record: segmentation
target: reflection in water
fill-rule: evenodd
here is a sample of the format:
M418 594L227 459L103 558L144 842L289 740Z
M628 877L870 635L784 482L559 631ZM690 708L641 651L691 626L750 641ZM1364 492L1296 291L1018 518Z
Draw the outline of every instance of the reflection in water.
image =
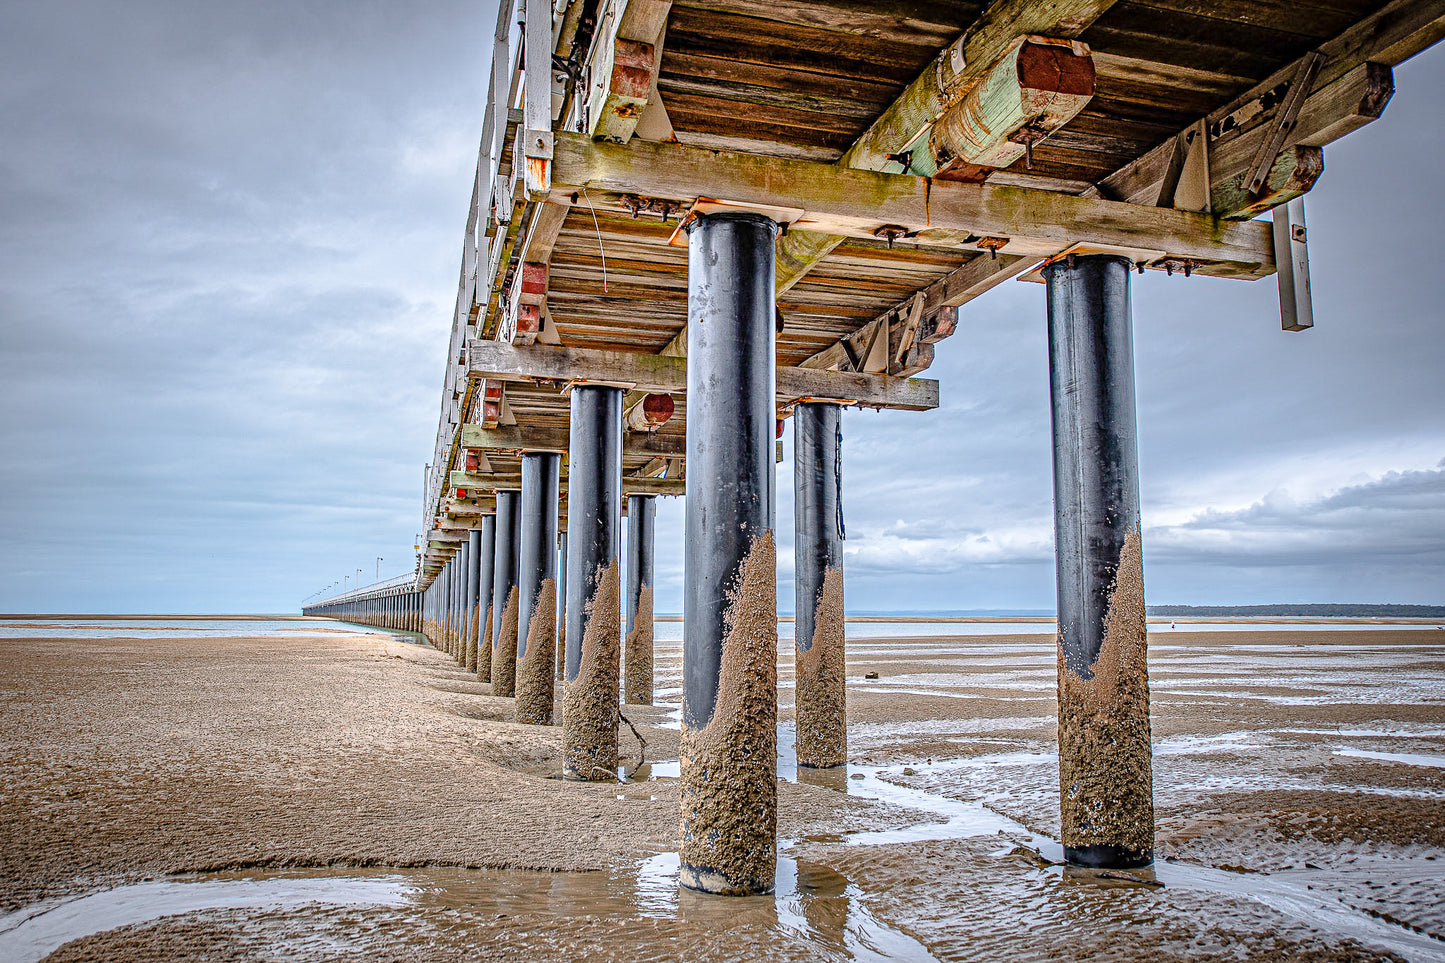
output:
M200 876L181 881L138 883L76 899L47 901L0 919L0 959L22 963L38 961L68 941L120 927L203 910L244 909L273 913L310 905L403 909L407 918L427 920L443 943L470 944L481 927L504 920L549 917L557 928L583 921L606 923L615 935L614 957L628 958L628 920L653 919L673 922L700 940L733 931L754 944L752 952L737 946L743 959L778 942L807 945L823 959L885 960L933 960L924 945L878 919L864 905L861 891L843 876L823 866L784 858L779 859L775 895L749 898L719 897L691 892L678 887L678 855L666 852L646 860L633 872L547 872L434 868L408 870L320 869ZM370 938L384 943L398 938L378 928ZM644 941L652 930L640 929L630 938Z
M849 788L849 774L848 767L841 766L825 769L818 769L799 766L796 770L797 782L847 793Z

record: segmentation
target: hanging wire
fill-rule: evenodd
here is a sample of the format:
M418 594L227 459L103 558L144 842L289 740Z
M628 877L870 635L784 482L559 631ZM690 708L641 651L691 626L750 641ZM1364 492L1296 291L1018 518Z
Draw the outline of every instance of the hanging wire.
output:
M598 240L601 257L603 288L603 292L607 293L608 288L607 283L607 272L605 254L602 238L595 211L584 186L581 191L583 197L586 201L594 223L594 228Z

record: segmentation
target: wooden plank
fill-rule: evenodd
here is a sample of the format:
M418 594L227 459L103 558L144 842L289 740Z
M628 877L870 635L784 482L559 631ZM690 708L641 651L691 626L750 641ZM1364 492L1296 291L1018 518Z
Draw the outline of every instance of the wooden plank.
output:
M566 452L569 448L569 433L567 429L557 429L515 426L506 428L488 429L480 425L467 424L462 427L462 448L474 449L516 451L553 451ZM650 432L623 431L623 453L654 456L673 456L686 455L684 435Z
M559 385L577 382L588 382L623 385L640 390L685 394L687 387L686 359L682 358L604 350L533 346L522 347L477 339L468 345L470 377L490 380L553 383ZM776 387L779 400L788 404L803 399L830 400L867 407L928 410L938 406L938 386L936 381L780 367L776 371Z
M956 324L956 308L1009 279L1020 276L1038 264L1040 259L1001 254L996 258L985 256L977 257L879 314L874 323L890 324L890 346L894 356L890 374L912 374L925 369L932 359L931 351L923 350L906 360L896 357L905 345L904 336L917 304L919 319L917 341L930 346L952 335ZM850 368L870 324L848 335L800 363L800 367L828 369Z
M1326 58L1284 146L1323 146L1380 116L1394 89L1389 69L1445 36L1445 0L1395 0L1317 48ZM1211 146L1211 163L1215 180L1232 177L1250 162L1301 61L1296 60L1204 118L1216 143ZM1100 195L1136 201L1156 190L1167 166L1168 142L1159 146L1100 182Z
M471 492L521 490L521 473L493 473L487 474L452 471L449 476L448 488L461 489ZM657 478L622 475L622 494L682 495L685 491L683 478ZM561 491L565 493L568 489L568 480L564 471L560 484Z
M969 93L987 70L1025 35L1043 35L1064 39L1077 37L1114 4L1115 0L1055 0L1042 4L1032 0L994 0L975 23L935 58L839 159L838 165L880 172L895 163L892 156L919 144L937 120ZM788 232L777 244L776 288L779 294L787 291L844 239L824 232ZM686 327L664 350L680 356L686 352Z
M953 230L1008 238L1008 253L1048 257L1076 244L1165 250L1172 257L1200 262L1200 273L1234 277L1263 277L1273 271L1273 249L1267 225L1227 222L1213 216L1012 187L959 183L841 168L831 165L640 142L626 148L594 142L578 134L557 134L556 183L596 191L637 193L693 203L698 198L721 198L739 207L801 209L798 227L870 239L882 225L898 225L908 230Z
M942 52L852 146L839 163L845 166L880 171L890 163L890 156L906 148L924 134L943 113L959 101L987 67L1018 38L1033 34L1065 39L1077 37L1114 4L1114 0L1055 0L1046 4L1031 0L995 0L973 25Z

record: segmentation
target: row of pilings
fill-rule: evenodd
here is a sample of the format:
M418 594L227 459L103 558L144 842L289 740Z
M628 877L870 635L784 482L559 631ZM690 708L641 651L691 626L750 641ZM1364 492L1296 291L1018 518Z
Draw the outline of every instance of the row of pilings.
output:
M761 214L728 213L698 216L689 223L689 276L680 856L683 885L718 894L758 894L772 889L776 860L777 625L775 515L775 223ZM586 383L571 386L566 532L559 532L560 453L524 452L520 491L498 491L495 514L485 517L423 591L307 608L308 613L418 631L502 696L514 698L517 721L564 726L563 776L578 781L617 779L619 704L652 702L653 496L629 497L628 585L621 585L623 389ZM1058 680L1062 841L1070 863L1127 868L1152 862L1154 834L1128 259L1092 254L1046 266L1059 613ZM826 768L847 764L839 410L836 404L806 402L794 406L797 748L799 765ZM553 679L562 678L560 712Z

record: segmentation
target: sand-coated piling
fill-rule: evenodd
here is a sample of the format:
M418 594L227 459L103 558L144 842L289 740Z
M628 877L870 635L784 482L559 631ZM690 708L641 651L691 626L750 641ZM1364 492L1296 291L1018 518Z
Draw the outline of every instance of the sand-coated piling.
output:
M468 546L468 542L463 542L453 560L453 571L451 585L451 609L453 657L459 665L464 666L466 661L464 620L465 616L465 596Z
M1050 373L1053 437L1058 608L1058 674L1061 828L1066 860L1074 865L1133 868L1153 860L1152 772L1130 298L1130 261L1117 256L1083 256L1054 263L1044 269L1048 290Z
M527 452L522 455L521 534L518 575L519 591L519 613L527 620L518 641L514 710L516 721L537 724L551 724L553 714L554 666L556 639L556 582L558 515L561 455L556 452Z
M479 590L478 578L479 574L478 564L482 543L482 533L478 530L472 530L468 535L466 551L465 591L463 599L464 667L469 672L475 673L477 665L477 601Z
M620 665L620 601L618 564L614 561L596 573L596 588L582 634L577 671L570 674L564 689L564 775L572 780L611 781L617 778L619 707L618 700Z
M842 567L844 530L841 505L841 411L837 405L804 402L794 410L795 689L797 765L806 768L830 768L847 764L844 587Z
M492 682L492 664L493 642L492 628L494 613L492 605L488 603L481 629L483 633L483 638L479 640L477 676L480 681L487 682Z
M514 711L516 722L543 725L552 725L554 704L554 666L556 627L556 584L552 578L543 579L528 622L528 629L517 656Z
M478 580L477 659L475 670L479 681L490 682L492 659L492 597L496 534L496 515L483 516L480 532L480 546L478 554Z
M623 651L624 669L624 701L629 704L652 705L654 690L654 640L653 591L656 496L632 495L627 498L628 511L627 634Z
M798 766L822 769L844 766L847 761L844 618L843 611L843 574L840 568L827 569L812 615L811 626L804 626L802 618L796 619L795 628L800 635L809 628L809 645L795 644L796 754Z
M612 780L616 778L621 632L621 596L619 580L619 542L622 453L622 392L619 388L580 384L572 389L569 455L566 664L564 698L564 777L576 780Z
M774 439L776 421L774 268L776 224L764 216L745 212L698 216L688 224L688 413L685 518L684 661L680 779L680 881L686 888L727 895L756 895L772 890L776 863L776 588Z
M558 628L555 665L556 677L557 681L565 681L567 621L566 616L567 582L567 533L563 530L559 533L558 598L557 624Z
M502 610L498 634L493 646L492 689L494 695L510 697L515 695L517 637L519 618L519 589L514 585L509 590L506 604Z
M496 526L493 580L493 629L491 675L493 695L509 697L514 695L519 598L517 585L520 535L520 493L516 491L498 491L497 495Z
M697 729L688 723L685 708L680 751L680 855L683 886L721 895L749 895L769 892L774 886L777 797L776 774L776 616L776 552L771 531L756 540L741 566L738 584L729 595L716 700L708 723Z

